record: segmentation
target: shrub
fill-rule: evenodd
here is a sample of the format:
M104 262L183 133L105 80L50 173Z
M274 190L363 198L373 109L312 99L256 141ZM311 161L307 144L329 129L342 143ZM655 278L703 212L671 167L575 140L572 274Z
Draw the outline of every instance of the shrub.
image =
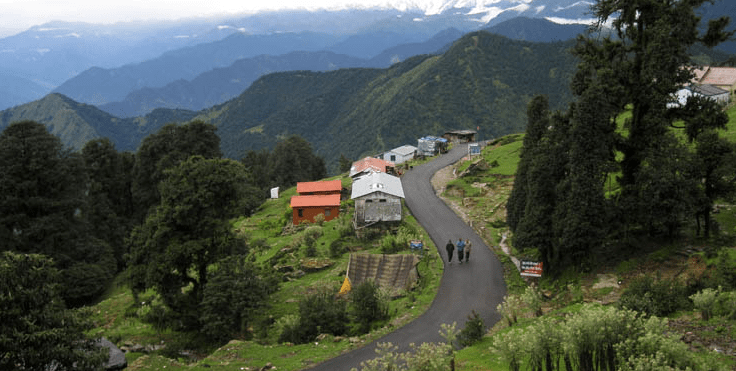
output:
M391 234L387 234L381 239L380 244L381 252L384 254L392 254L402 250L405 247L400 244L399 240L396 236Z
M460 332L458 336L458 340L461 346L469 346L481 340L485 333L485 325L483 319L473 310L471 315L469 315L464 328Z
M279 334L278 341L281 343L286 342L297 343L301 343L300 336L300 319L298 315L285 315L277 320L274 325L274 331Z
M389 318L389 304L386 296L382 294L378 285L370 279L352 288L349 295L350 305L350 313L355 321L358 325L358 331L362 333L370 332L373 322L383 320Z
M346 213L340 216L337 220L336 230L338 231L340 237L342 238L354 235L354 226L350 217Z
M541 293L533 287L529 286L521 296L522 301L526 304L529 309L533 312L534 316L542 316L542 302L543 302Z
M688 345L680 341L677 336L668 335L667 321L656 317L644 318L634 311L585 304L580 311L558 322L553 319L542 319L523 329L517 328L497 336L494 340L493 346L508 363L510 370L520 370L522 360L532 370L552 370L556 369L577 370L685 370L709 370L718 369L715 365L704 362L692 352L688 351ZM559 364L564 359L564 367Z
M304 232L305 236L314 240L316 240L320 238L323 234L323 229L321 226L317 225L310 225L310 226L306 228Z
M520 313L522 305L522 301L518 296L514 295L510 295L505 297L503 302L497 306L497 310L506 320L508 325L512 326L517 322L519 313Z
M709 276L705 277L704 283L706 287L723 287L724 290L732 290L736 289L736 263L731 260L727 251L722 251L719 252L716 262L711 266L709 266Z
M633 280L624 292L619 300L618 304L619 308L628 308L649 315L661 317L671 314L678 310L688 308L689 306L687 287L681 282L675 279L663 279L655 280L647 276L643 276Z
M380 240L380 245L382 253L387 254L395 253L408 248L409 241L415 239L420 239L417 231L413 228L403 224L398 230L396 234L387 234Z
M301 243L304 248L304 252L305 256L310 257L316 257L317 255L316 240L322 236L322 227L314 225L315 226L309 226L305 231L303 235L302 243Z
M200 305L200 320L202 333L212 340L223 342L234 338L245 339L249 338L248 328L252 323L252 316L260 309L264 307L270 294L276 290L278 286L266 277L259 275L252 263L248 262L246 256L231 256L218 261L217 268L208 273L208 280L203 290L203 298Z
M726 318L730 320L736 319L736 291L731 291L729 292L721 292L718 297L716 305L716 310L715 314Z
M690 298L693 302L695 307L701 312L701 316L703 320L707 321L711 318L713 314L717 296L718 296L720 289L716 290L711 288L707 288L699 292L690 296Z
M349 250L346 248L341 240L333 240L330 244L329 249L329 253L331 258L335 259L338 258L346 252Z
M312 341L318 335L322 333L328 333L334 335L342 335L346 333L349 324L346 302L336 296L336 290L332 289L322 290L308 296L299 303L299 310L298 323L293 323L294 319L290 318L290 322L281 324L282 329L279 338L280 343L286 341L298 344Z
M697 293L690 296L690 298L693 302L696 309L700 310L701 314L703 320L707 321L715 316L724 317L728 319L734 319L736 316L736 292L723 292L720 287L717 289L707 288Z

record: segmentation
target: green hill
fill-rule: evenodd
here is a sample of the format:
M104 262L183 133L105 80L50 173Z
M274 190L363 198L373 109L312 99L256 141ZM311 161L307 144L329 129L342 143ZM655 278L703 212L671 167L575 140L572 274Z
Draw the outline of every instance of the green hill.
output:
M45 125L49 132L59 137L64 145L75 150L79 150L90 140L102 137L106 137L115 143L117 150L124 151L133 151L147 135L154 133L168 122L182 122L190 120L194 115L191 111L179 110L156 110L143 117L123 119L118 118L98 109L94 106L77 102L63 95L55 93L48 95L42 99L12 108L0 112L0 130L14 122L28 120L34 121Z
M536 94L548 94L553 108L563 108L571 99L568 83L577 64L569 52L574 42L554 43L535 43L512 40L485 32L467 34L442 55L415 57L386 69L347 69L323 73L302 71L271 74L260 79L241 95L231 101L203 112L197 118L217 125L224 153L229 157L239 158L246 150L270 147L280 138L294 133L305 137L326 160L333 171L340 153L353 158L384 151L408 143L413 144L424 135L442 135L446 130L463 129L478 130L482 139L523 131L526 120L526 103Z

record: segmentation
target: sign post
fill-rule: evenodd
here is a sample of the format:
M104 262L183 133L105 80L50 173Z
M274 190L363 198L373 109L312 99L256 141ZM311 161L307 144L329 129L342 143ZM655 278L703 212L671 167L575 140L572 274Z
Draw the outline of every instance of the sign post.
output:
M543 263L541 262L530 261L526 260L522 260L520 263L520 275L528 277L535 277L539 278L542 277L543 269Z
M468 152L470 156L476 155L480 155L481 153L481 149L479 144L477 143L473 143L468 145Z

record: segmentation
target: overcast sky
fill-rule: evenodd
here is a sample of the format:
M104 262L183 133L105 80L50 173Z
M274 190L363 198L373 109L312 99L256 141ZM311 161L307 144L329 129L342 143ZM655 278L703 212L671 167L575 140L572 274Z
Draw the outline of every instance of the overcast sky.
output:
M213 0L209 1L197 0L85 0L0 0L0 37L25 30L32 26L55 20L78 21L107 24L123 21L140 20L179 19L188 17L226 14L251 13L265 9L284 9L303 8L307 5L312 8L337 8L344 7L348 4L362 4L368 6L385 5L394 1L417 3L441 3L442 0L286 0L239 0Z

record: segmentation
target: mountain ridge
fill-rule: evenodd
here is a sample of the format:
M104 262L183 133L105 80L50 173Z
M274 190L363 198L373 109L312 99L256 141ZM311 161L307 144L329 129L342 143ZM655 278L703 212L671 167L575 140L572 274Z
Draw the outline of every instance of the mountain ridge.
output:
M268 73L293 70L327 71L343 68L365 67L374 68L384 68L418 54L436 53L462 36L462 32L456 29L448 29L423 42L399 45L385 50L371 59L363 59L327 51L305 52L293 52L278 56L260 55L252 58L238 59L229 67L218 68L202 73L190 81L180 79L160 88L145 88L132 91L122 101L109 103L99 106L102 110L120 117L128 117L144 115L154 108L176 108L192 110L201 110L224 102L237 96L259 77Z

